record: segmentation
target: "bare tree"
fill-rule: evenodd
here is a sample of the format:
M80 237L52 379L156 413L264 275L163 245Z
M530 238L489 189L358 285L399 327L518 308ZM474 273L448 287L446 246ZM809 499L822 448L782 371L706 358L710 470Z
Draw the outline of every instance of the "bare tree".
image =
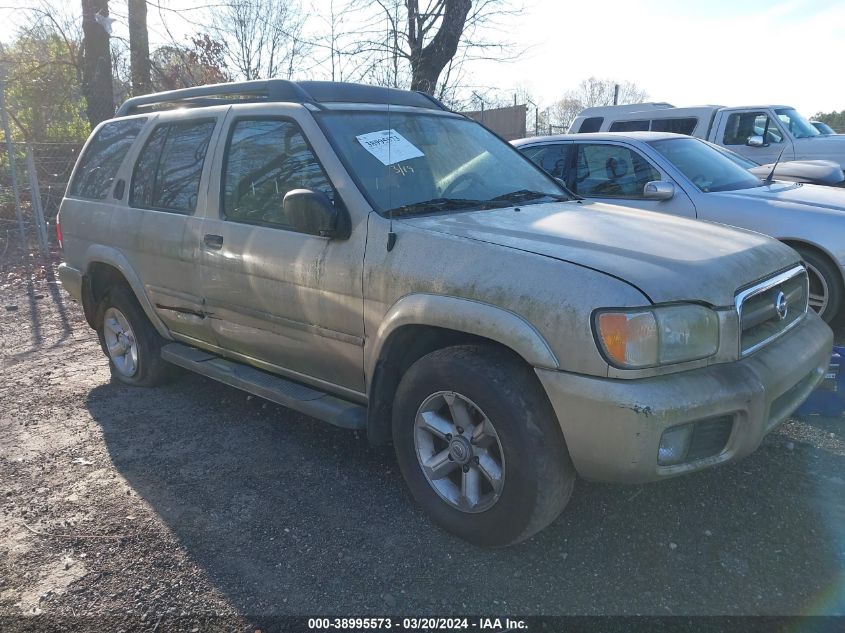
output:
M224 49L222 44L204 33L190 38L190 45L168 45L157 48L153 53L151 61L153 69L153 85L156 90L171 90L201 85L226 82L231 80L223 56Z
M87 112L89 123L93 127L102 121L113 116L115 107L113 89L112 61L110 49L110 26L108 0L81 0L82 6L83 50L82 77L82 88L87 104Z
M514 58L511 54L512 46L507 36L499 31L503 19L521 13L521 9L509 0L374 0L352 0L365 14L358 32L358 47L354 54L359 66L357 74L360 80L378 84L424 91L442 98L456 99L456 88L467 79L464 64L472 60L496 58L505 61Z
M290 0L222 0L212 14L212 30L216 39L223 44L227 65L238 72L242 77L248 80L281 76L290 78L296 69L296 63L304 54L308 44L302 36L304 20L298 5Z
M547 113L548 119L548 126L556 130L567 130L575 118L584 108L599 106L612 105L615 99L618 104L640 103L648 98L648 93L631 81L617 81L613 79L602 79L591 77L581 81L576 89L566 92L564 97L550 106ZM618 96L616 93L618 85Z
M132 92L137 95L149 93L151 89L150 53L147 24L147 0L128 0L128 21L130 52L130 67Z
M619 91L617 103L622 104L636 103L641 102L648 98L648 93L629 80L620 82L613 79L602 79L591 77L581 81L577 89L566 94L567 98L581 102L582 108L609 105L614 104L614 94L618 85Z

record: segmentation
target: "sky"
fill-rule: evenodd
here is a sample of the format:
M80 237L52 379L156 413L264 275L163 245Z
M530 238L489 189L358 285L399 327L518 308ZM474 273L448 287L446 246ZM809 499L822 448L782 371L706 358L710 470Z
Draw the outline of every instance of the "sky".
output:
M503 97L521 87L544 109L589 76L633 82L648 92L650 100L667 101L678 106L702 104L743 105L770 103L791 105L808 116L820 111L845 110L845 90L841 86L842 59L845 54L845 3L840 0L627 0L578 1L525 0L523 14L502 24L502 31L522 53L512 62L477 61L468 66L468 83L486 89L495 89ZM212 4L215 0L159 0L164 10L150 7L148 15L151 45L169 40L168 31L178 40L195 33L203 12L193 7ZM36 6L35 0L25 0L13 9L0 7L0 40L9 41L27 6ZM303 0L312 28L319 26L318 14L326 9L330 0ZM111 0L116 36L125 35L125 1ZM72 11L80 0L71 0L65 4Z

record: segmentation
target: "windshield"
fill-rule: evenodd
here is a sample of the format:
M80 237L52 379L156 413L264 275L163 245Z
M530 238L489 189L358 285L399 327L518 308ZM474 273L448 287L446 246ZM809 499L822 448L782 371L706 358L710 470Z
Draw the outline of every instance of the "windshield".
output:
M475 122L462 118L432 114L397 112L388 114L384 111L334 111L317 115L348 169L380 212L392 211L397 214L454 211L573 199L563 188L512 147Z
M821 135L833 135L837 133L827 124L823 122L819 121L812 121L811 124L818 130Z
M761 186L762 181L721 153L698 139L688 138L676 138L649 142L651 146L668 160L703 192L731 191Z
M750 159L728 149L707 141L703 141L710 147L731 160L744 169L752 169L761 165L760 164Z
M779 119L787 128L791 135L795 138L806 138L820 135L819 131L807 120L803 117L793 108L778 108L775 111Z

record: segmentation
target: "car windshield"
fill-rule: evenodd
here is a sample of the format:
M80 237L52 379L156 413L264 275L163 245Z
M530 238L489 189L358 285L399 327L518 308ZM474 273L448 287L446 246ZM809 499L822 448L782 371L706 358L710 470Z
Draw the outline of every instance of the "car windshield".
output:
M678 169L697 187L703 192L729 191L756 187L763 185L762 181L732 160L698 139L688 138L678 138L653 141L649 144Z
M791 135L795 138L806 138L820 135L820 132L807 120L803 117L793 108L778 108L775 111L779 119L787 128Z
M829 125L823 122L819 121L812 121L811 124L818 130L821 135L832 135L836 133Z
M761 164L728 149L706 141L704 141L707 145L726 157L744 169L752 169L759 166Z
M329 111L318 114L320 121L346 166L380 213L391 211L396 215L433 212L451 212L572 199L572 195L512 147L475 122L459 117L425 113L354 111Z

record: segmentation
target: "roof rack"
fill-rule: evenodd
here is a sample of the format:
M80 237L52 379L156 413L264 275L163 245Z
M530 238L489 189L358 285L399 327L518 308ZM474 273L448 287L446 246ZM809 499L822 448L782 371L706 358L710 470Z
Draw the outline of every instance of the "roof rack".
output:
M280 79L271 79L206 85L133 97L125 101L116 112L117 117L154 110L183 107L198 107L230 103L267 102L310 103L317 105L324 103L370 103L420 107L430 109L447 110L446 106L434 97L422 92L342 82L316 81L297 82Z

